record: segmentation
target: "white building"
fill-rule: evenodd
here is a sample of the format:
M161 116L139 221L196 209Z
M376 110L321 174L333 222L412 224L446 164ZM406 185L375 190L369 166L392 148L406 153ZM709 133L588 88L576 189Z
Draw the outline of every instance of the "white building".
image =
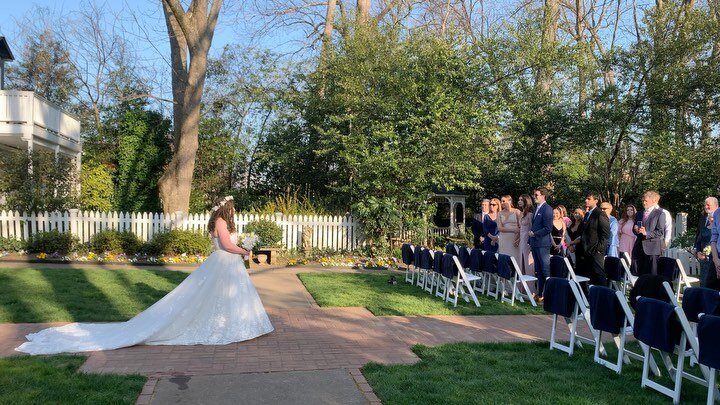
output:
M4 63L14 59L5 38L0 35L0 150L10 148L29 151L38 150L46 150L54 153L56 157L62 154L74 159L78 172L80 171L82 145L80 134L80 122L74 117L57 106L31 91L4 90Z

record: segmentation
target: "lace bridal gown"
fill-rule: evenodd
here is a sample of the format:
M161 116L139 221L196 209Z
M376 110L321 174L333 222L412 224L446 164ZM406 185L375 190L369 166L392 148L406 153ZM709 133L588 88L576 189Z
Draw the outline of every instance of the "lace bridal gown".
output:
M73 323L59 327L50 328L25 336L29 340L14 350L31 354L51 354L65 352L75 352L109 350L141 344L150 345L219 345L247 340L272 332L273 328L255 288L251 281L245 268L242 256L222 250L217 238L213 238L214 252L178 286L146 310L126 322L118 323ZM237 234L231 234L231 242L237 243Z

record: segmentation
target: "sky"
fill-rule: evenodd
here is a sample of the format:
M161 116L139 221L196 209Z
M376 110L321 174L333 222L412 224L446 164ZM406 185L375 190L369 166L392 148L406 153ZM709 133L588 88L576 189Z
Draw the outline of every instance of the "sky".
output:
M84 3L89 3L103 7L119 26L119 30L132 45L141 64L151 68L147 71L159 71L161 79L166 81L153 91L158 96L169 98L170 94L169 81L169 52L168 37L160 0L0 0L0 34L5 36L17 60L22 50L22 29L30 16L38 15L34 11L38 8L45 9L51 20L56 18L77 16ZM290 54L297 50L297 43L292 40L302 40L305 35L299 35L291 31L285 32L274 31L262 36L253 35L255 28L252 21L248 21L239 8L248 2L240 0L224 0L210 52L210 56L218 56L226 44L237 44L269 49L282 54ZM183 0L183 4L189 3Z

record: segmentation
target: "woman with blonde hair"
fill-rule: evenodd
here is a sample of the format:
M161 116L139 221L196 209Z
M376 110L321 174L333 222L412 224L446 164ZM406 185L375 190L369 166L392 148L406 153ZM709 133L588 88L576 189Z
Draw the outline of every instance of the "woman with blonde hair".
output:
M498 253L509 255L515 258L519 266L522 260L519 247L520 237L520 211L513 207L513 202L512 197L508 195L503 195L500 200L502 209L499 213L498 228Z
M487 251L498 252L498 225L497 221L500 208L500 200L493 198L490 202L490 210L483 220L483 229L486 234L483 243L483 250Z
M126 322L114 323L73 323L43 330L27 336L28 341L15 350L32 354L51 354L65 352L75 352L109 350L141 344L148 345L220 345L252 339L273 331L273 327L245 268L243 256L248 255L253 243L249 238L243 243L244 247L237 246L236 226L233 218L235 213L232 195L218 200L212 211L208 228L215 249L213 253L178 286L150 307Z

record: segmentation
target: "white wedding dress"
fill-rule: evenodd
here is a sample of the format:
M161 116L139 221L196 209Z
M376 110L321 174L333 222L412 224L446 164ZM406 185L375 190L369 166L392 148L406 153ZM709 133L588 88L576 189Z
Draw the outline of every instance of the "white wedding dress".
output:
M214 252L178 286L146 310L126 322L116 323L73 323L58 327L49 328L26 336L28 341L14 350L31 354L52 354L64 352L76 352L109 350L141 344L148 345L220 345L252 339L271 332L273 328L255 288L245 268L242 256L222 250L217 239L213 238ZM235 244L238 236L232 233L231 240Z

